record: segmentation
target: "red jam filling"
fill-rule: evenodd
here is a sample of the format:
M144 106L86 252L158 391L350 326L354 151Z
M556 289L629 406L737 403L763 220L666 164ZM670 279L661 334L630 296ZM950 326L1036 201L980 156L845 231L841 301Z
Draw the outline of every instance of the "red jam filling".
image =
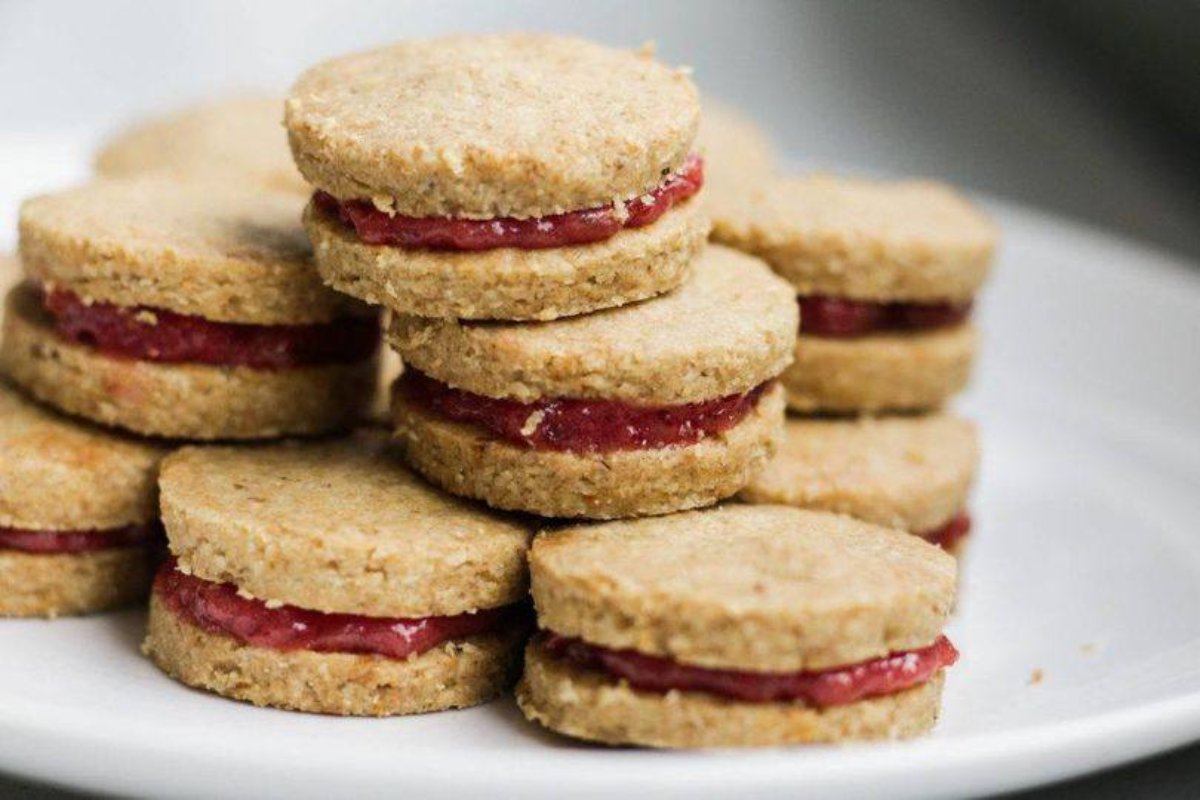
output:
M815 295L800 297L801 315L801 331L806 334L831 337L855 337L877 332L930 330L958 325L968 320L973 303L883 303L859 301Z
M896 653L881 658L827 670L786 673L762 673L708 668L684 665L665 658L647 655L631 650L614 650L547 632L540 641L549 654L585 668L601 671L626 682L634 689L665 693L673 690L705 692L746 702L782 702L799 701L818 708L848 704L871 697L894 693L927 682L940 670L955 664L959 653L944 635L926 648Z
M373 316L347 317L330 323L297 325L261 325L218 322L159 309L119 306L104 302L89 302L62 288L43 290L43 306L54 317L56 333L68 341L92 347L114 357L156 362L241 366L269 370L333 363L350 363L368 358L377 348L380 335L378 322Z
M763 384L746 393L700 402L668 407L640 406L614 400L555 398L529 403L487 397L453 388L410 367L402 379L402 390L409 401L430 412L445 418L475 425L506 441L538 450L581 452L607 452L693 444L708 436L718 434L735 426L750 413L769 384Z
M679 172L668 175L660 186L648 193L625 203L623 215L614 204L530 219L500 218L482 220L394 215L380 210L366 199L339 200L324 192L317 192L314 198L317 207L353 228L361 241L367 244L443 250L476 251L498 248L542 249L587 244L610 238L624 228L638 228L653 223L672 207L697 193L703 184L703 161L698 155L689 156Z
M0 527L0 550L11 550L29 553L46 554L62 554L91 552L109 549L148 545L161 537L157 523L131 525L119 528L102 530L82 530L58 531L34 530Z
M971 532L972 522L970 515L965 511L960 513L943 526L932 531L921 533L920 536L926 540L946 550L951 550Z
M155 579L153 591L174 613L208 632L225 635L249 645L284 651L301 650L379 655L387 658L402 659L427 651L445 642L499 629L506 623L520 621L522 607L512 606L450 616L436 616L408 619L319 612L286 605L272 608L262 601L241 596L233 585L206 581L177 571L175 559L169 559L160 569Z

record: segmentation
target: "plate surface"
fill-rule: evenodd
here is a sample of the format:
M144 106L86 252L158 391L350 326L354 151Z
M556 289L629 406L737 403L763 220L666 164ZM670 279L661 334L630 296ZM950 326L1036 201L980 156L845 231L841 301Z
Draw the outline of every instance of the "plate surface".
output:
M143 620L138 611L75 621L0 623L0 770L91 790L167 797L268 796L558 797L611 795L785 797L940 797L1011 790L1132 760L1200 737L1200 277L1165 256L1044 215L992 202L1006 235L1003 251L980 308L987 343L974 389L958 406L983 424L985 463L974 506L978 525L965 566L962 607L950 631L964 658L949 674L943 719L932 739L906 744L737 752L667 753L591 748L555 739L524 723L509 699L473 710L394 720L346 720L255 709L182 688L163 677L137 653ZM13 201L21 180L3 192L4 240L11 241ZM68 158L50 166L56 178L78 173ZM38 162L41 146L27 145L20 163Z

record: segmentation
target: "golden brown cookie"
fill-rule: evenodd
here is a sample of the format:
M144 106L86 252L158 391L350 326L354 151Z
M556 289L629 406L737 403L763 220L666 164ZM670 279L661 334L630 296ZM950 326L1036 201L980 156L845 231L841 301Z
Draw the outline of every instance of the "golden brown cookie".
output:
M100 611L144 598L151 569L151 548L157 538L157 493L155 483L158 463L167 451L161 446L120 436L63 417L39 407L0 381L0 616L55 616Z
M919 411L938 407L967 385L978 345L977 330L970 323L939 330L925 332L872 334L863 337L841 338L801 335L796 340L793 361L781 377L790 409L801 412L853 413L891 411Z
M253 597L321 611L396 617L448 615L514 603L526 596L525 556L532 533L529 524L442 493L410 472L391 450L387 432L365 430L347 439L315 443L294 442L250 447L186 447L164 461L160 479L162 513L173 553L184 568L205 580L232 583Z
M600 741L668 747L736 746L904 737L927 731L936 720L943 669L956 661L957 651L940 635L955 601L955 559L915 537L841 516L780 506L731 505L702 511L545 531L536 538L530 555L531 587L541 632L531 644L517 698L526 716L562 733Z
M714 223L714 239L763 258L802 295L818 295L867 301L899 301L928 302L969 300L984 282L996 244L998 232L992 222L960 195L944 185L920 181L884 182L820 175L775 180L752 191L710 198Z
M293 165L283 125L283 97L248 95L198 104L164 115L145 120L117 132L103 147L95 158L95 168L101 175L117 177L162 172L181 177L215 177L232 184L252 183L264 188L307 195L311 190Z
M373 357L362 361L272 370L197 364L158 363L109 356L93 348L67 341L58 335L49 316L40 306L35 292L20 286L9 294L0 351L0 367L21 387L40 400L72 414L147 436L204 440L273 438L291 434L314 434L347 429L363 418L370 408L376 388L377 361Z
M387 336L406 364L454 387L482 395L528 402L549 397L596 398L660 405L678 405L744 392L777 376L789 362L799 317L793 291L757 260L725 248L709 246L697 258L692 276L680 289L659 298L590 315L541 323L475 323L395 315Z
M402 42L385 48L338 58L310 68L294 85L286 102L286 125L297 166L311 184L340 199L367 198L397 213L415 217L536 217L588 208L638 196L658 186L663 175L678 169L692 149L700 114L698 94L685 70L672 70L654 61L652 54L620 51L575 38L543 34L459 35Z
M967 496L978 467L979 445L976 427L972 422L950 414L937 413L923 416L904 416L847 420L789 418L785 424L785 436L777 454L740 494L741 499L758 504L784 504L810 509L846 514L873 523L921 534L942 528L965 509Z

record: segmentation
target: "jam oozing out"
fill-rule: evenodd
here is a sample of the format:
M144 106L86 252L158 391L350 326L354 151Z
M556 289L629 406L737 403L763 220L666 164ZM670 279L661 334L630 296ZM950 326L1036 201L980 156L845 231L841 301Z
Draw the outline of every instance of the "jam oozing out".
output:
M965 511L960 513L943 526L931 531L920 533L922 538L946 550L951 550L971 532L972 522L970 515Z
M103 302L88 302L71 292L61 289L43 290L43 305L53 318L57 335L71 342L93 347L114 357L157 362L241 366L269 370L333 363L349 363L368 358L377 348L380 336L378 322L373 316L347 317L330 323L295 325L264 325L225 323L154 308L119 306Z
M314 198L317 207L353 228L361 241L367 244L444 250L475 251L506 247L537 249L587 244L610 238L624 228L637 228L653 223L672 207L697 193L703 185L703 160L693 154L679 171L668 175L657 188L624 204L624 214L613 204L530 219L500 218L482 220L394 215L380 210L367 200L339 200L324 192L318 192Z
M225 635L249 645L284 651L299 650L369 654L401 659L427 651L445 642L495 630L509 623L520 623L525 609L520 605L449 616L435 616L419 618L391 618L319 612L286 605L272 608L262 601L241 596L233 585L207 581L179 572L175 559L169 559L159 570L154 583L154 593L177 615L208 632Z
M958 325L966 321L971 313L972 303L884 303L859 301L815 295L800 297L801 315L801 331L806 334L831 337L855 337L877 332L930 330Z
M8 550L40 554L64 554L90 552L135 546L147 546L161 538L159 526L155 523L129 525L119 528L99 530L34 530L0 527L0 551Z
M719 434L741 422L752 410L769 384L763 384L746 393L701 402L665 407L635 405L621 401L560 398L546 399L531 403L492 398L453 388L410 367L402 378L401 388L410 402L441 417L475 425L506 441L538 450L581 452L607 452L693 444L708 436Z
M895 653L881 658L827 670L786 673L764 673L708 668L684 665L666 658L646 655L630 650L615 650L592 645L577 639L546 633L540 641L549 654L584 668L601 671L626 682L634 689L665 693L673 690L706 692L745 702L780 702L799 701L816 708L843 705L871 697L893 693L927 682L940 670L955 664L959 653L944 635L926 648Z

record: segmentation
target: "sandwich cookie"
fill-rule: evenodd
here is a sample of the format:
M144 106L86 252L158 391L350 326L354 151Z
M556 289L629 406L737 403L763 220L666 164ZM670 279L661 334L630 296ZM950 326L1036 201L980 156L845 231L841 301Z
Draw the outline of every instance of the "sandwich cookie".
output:
M740 499L759 504L782 504L849 515L871 523L908 531L959 556L971 525L966 502L980 462L977 427L970 421L948 414L922 415L845 420L789 418L785 424L785 436L777 454L740 494Z
M539 34L511 34L412 41L319 64L302 75L286 103L286 122L295 162L316 191L304 217L322 276L333 288L402 313L431 317L543 320L589 312L655 296L678 286L708 234L708 222L695 198L703 182L703 162L693 149L700 111L697 91L684 70L672 70L654 61L651 54L619 51L574 38Z
M292 195L207 182L178 182L161 176L105 181L26 201L20 213L20 254L30 282L10 292L0 357L13 380L43 401L71 413L141 434L190 439L248 439L324 432L350 427L370 405L376 382L379 323L370 308L323 287L312 264L310 249L298 220L299 201Z
M387 336L406 366L392 396L399 440L409 463L435 483L456 494L480 499L493 506L554 517L610 518L664 513L711 504L740 490L771 454L781 433L783 398L775 379L789 362L796 323L796 306L791 289L756 259L717 246L702 252L688 281L680 289L656 299L584 316L541 323L488 323L395 316Z
M967 384L976 347L976 333L969 320L973 298L986 276L998 236L994 225L970 203L944 185L924 182L885 183L823 176L780 180L736 200L735 205L715 214L714 239L760 256L795 287L801 307L801 326L792 367L782 378L790 407L796 411L846 413L928 409L939 405Z
M483 703L507 686L528 627L526 554L532 531L526 524L446 496L411 474L390 455L386 434L371 430L341 441L245 447L184 448L164 462L160 483L164 521L173 559L162 567L154 583L144 652L165 672L185 684L255 704L317 713L378 716L426 712Z
M146 595L161 534L157 521L155 477L158 463L166 451L157 445L129 439L66 419L37 406L0 381L0 616L49 617L95 612L138 601Z
M283 125L283 97L242 96L193 106L168 115L148 120L119 132L104 146L95 159L96 173L109 177L124 177L161 172L184 178L219 178L231 184L249 184L267 189L308 195L311 191L293 164Z
M841 516L786 507L729 505L699 512L562 529L537 536L530 557L532 591L540 630L527 648L524 674L517 688L517 700L526 717L564 735L607 743L667 747L733 747L906 738L929 732L938 717L944 671L958 656L942 632L955 598L955 559L915 537Z

